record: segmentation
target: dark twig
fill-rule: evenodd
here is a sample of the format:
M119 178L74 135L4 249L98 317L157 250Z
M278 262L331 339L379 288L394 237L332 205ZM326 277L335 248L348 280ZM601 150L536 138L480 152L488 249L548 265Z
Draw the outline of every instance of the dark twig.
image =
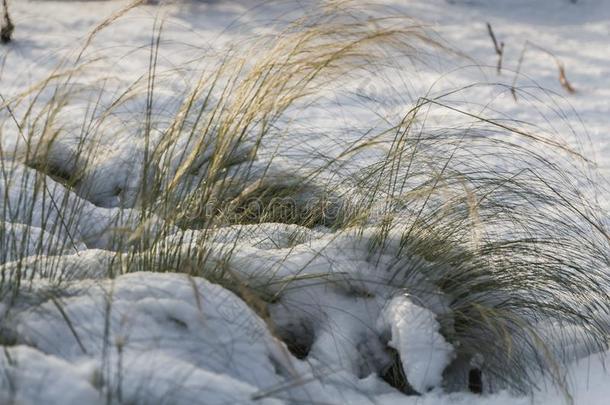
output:
M487 23L487 26L488 32L493 42L494 47L495 51L498 56L497 69L498 74L500 74L501 73L503 56L504 42L502 42L498 43L490 23Z
M5 44L11 42L13 32L15 27L11 19L8 11L8 7L7 0L3 0L3 9L4 9L2 25L0 29L0 41Z

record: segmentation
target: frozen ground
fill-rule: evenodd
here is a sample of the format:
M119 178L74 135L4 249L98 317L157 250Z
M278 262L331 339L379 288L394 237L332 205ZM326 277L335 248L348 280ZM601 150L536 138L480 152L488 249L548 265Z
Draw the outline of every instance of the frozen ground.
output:
M260 283L270 283L282 292L284 277L298 273L307 288L295 289L268 311L280 328L314 340L306 361L292 356L251 307L227 290L202 278L172 273L134 273L108 279L109 266L112 229L135 230L134 214L115 206L132 204L141 179L137 177L145 146L131 135L141 123L129 120L146 100L134 96L99 132L114 135L100 141L100 151L87 168L78 196L51 182L51 194L83 209L82 217L66 226L29 181L3 181L0 195L12 202L0 225L4 248L2 278L19 272L34 278L16 303L1 302L3 349L0 355L0 403L35 404L132 403L244 403L557 404L573 399L576 404L605 404L610 395L604 363L610 352L579 358L569 366L565 377L569 395L542 379L532 397L503 392L479 396L463 391L448 393L441 388L444 368L453 360L454 347L443 339L437 317L448 305L434 293L413 299L398 288L378 288L389 283L381 269L396 264L381 256L373 266L366 255L367 234L362 241L346 234L335 237L327 231L279 225L226 228L215 234L211 256L220 262L227 249L235 251L227 265ZM387 0L374 2L373 13L390 10L422 20L454 54L440 51L420 56L425 63L412 67L390 66L380 78L361 77L341 87L346 98L340 111L316 111L307 126L331 133L345 126L364 127L374 121L395 120L414 99L427 93L430 97L474 83L489 84L468 88L455 95L453 100L490 100L490 105L467 107L492 117L508 116L530 122L547 133L567 133L566 141L597 165L590 169L601 188L596 197L605 209L610 209L610 198L605 188L610 175L610 142L606 133L610 111L610 3L600 0L503 1L499 0ZM77 135L90 102L104 89L102 105L148 70L154 25L163 20L158 67L160 78L154 108L158 134L176 109L176 94L182 94L199 70L208 68L201 55L213 55L226 43L243 41L254 34L271 33L270 20L298 16L303 11L293 2L255 4L246 0L184 1L139 6L99 33L81 57L93 65L77 82L85 90L60 119L63 125ZM63 60L77 56L90 30L126 3L122 1L22 1L10 4L16 29L14 42L1 48L0 94L6 101L48 76ZM412 388L425 395L407 397L370 372L392 361L383 343L396 350ZM31 257L23 267L10 264L19 249L11 247L29 225L49 257ZM511 85L526 40L553 53L564 66L566 75L576 92L571 95L561 86L553 56L532 47L526 49L518 78L519 94L516 103L505 84ZM335 152L326 135L314 133L306 138L288 139L278 147ZM54 284L35 274L35 269L45 268L45 261L60 261L67 282L61 295L54 294ZM12 151L21 141L16 127L3 115L2 151ZM504 48L502 73L496 74L496 56L485 24L489 22ZM60 166L69 161L74 139L67 136L51 154ZM273 167L278 180L294 174L296 163L288 157ZM196 231L184 239L168 237L167 244L187 251L197 242ZM33 218L18 210L22 194L41 206ZM332 288L306 278L327 272L336 279ZM8 178L24 179L33 172L18 165L9 170ZM430 126L441 125L448 117L441 111L431 111ZM343 278L344 274L371 277L356 287ZM336 142L337 150L354 135L346 134ZM65 228L78 240L66 244ZM24 252L41 252L40 247L27 245ZM367 97L349 98L351 88ZM55 232L40 229L42 223L54 225ZM364 292L356 298L347 293L355 288Z

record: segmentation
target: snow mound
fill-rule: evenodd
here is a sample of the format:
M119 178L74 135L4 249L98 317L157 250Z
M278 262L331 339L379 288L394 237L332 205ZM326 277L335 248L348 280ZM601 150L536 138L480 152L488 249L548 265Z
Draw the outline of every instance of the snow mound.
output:
M80 197L60 183L41 172L14 161L3 161L3 179L0 183L0 200L4 201L0 219L5 223L20 224L37 232L35 228L42 229L65 243L65 247L77 252L83 244L90 248L114 249L120 246L128 245L127 239L131 238L141 226L143 221L153 234L164 226L164 221L153 215L144 221L138 210L99 207L87 200Z
M123 276L113 281L72 283L66 286L60 296L53 296L39 307L11 312L11 327L16 334L18 342L64 360L46 360L54 366L63 365L68 375L75 374L79 364L96 364L89 374L98 376L101 392L109 391L123 401L137 403L209 403L244 402L261 388L281 381L275 370L286 362L281 344L271 336L264 322L243 302L226 290L201 279L190 278L185 276L143 273ZM37 385L44 385L45 374L41 372ZM37 354L31 361L41 362L45 355ZM50 379L55 377L50 373L45 384L52 386ZM33 398L27 391L23 393L30 402ZM17 378L33 378L17 373ZM26 353L35 353L32 348Z
M69 403L109 395L116 400L134 403L190 403L197 404L252 403L277 404L311 401L333 402L340 398L358 403L368 403L369 395L383 395L390 399L405 398L374 375L359 379L343 368L319 356L312 356L307 362L298 360L271 334L267 325L247 304L230 292L201 278L173 274L142 273L121 276L114 280L96 281L81 281L64 284L60 294L47 288L45 302L28 305L27 294L17 301L11 311L4 314L3 336L11 335L16 346L9 348L2 360L8 365L5 380L0 380L2 392L31 404L44 396L51 403L60 403L62 384L73 384L70 397L65 398ZM338 341L323 349L330 354ZM36 295L44 295L45 287L40 287ZM335 336L341 336L341 331L334 330ZM349 327L348 322L335 325Z
M406 296L400 296L392 299L389 303L382 319L386 324L381 327L388 327L392 337L388 344L400 353L401 359L408 381L417 392L426 392L436 387L440 387L443 379L442 373L454 357L454 353L451 344L447 343L439 332L440 327L432 312L413 303Z
M95 376L92 369L86 363L75 365L52 355L47 355L31 347L18 345L20 346L6 347L0 354L0 368L4 371L0 377L0 402L5 403L32 404L39 404L43 403L72 405L85 404L95 405L104 403L94 385Z

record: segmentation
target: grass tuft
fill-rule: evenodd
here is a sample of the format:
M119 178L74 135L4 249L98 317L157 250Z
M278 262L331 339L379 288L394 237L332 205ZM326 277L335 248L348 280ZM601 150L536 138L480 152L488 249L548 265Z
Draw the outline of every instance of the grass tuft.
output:
M366 129L365 136L313 166L295 164L287 169L272 144L285 138L342 83L363 74L377 74L392 57L418 61L424 49L445 49L418 24L404 17L374 17L331 3L279 28L276 33L247 40L211 57L208 66L165 115L156 110L161 86L176 73L159 71L159 56L163 49L162 24L156 22L149 42L149 71L111 97L105 89L106 77L90 87L77 82L98 62L85 53L96 35L141 2L135 2L95 28L74 61L68 61L49 77L2 104L9 117L2 131L12 125L20 135L13 150L0 150L0 193L4 225L0 226L1 258L0 299L16 302L35 281L45 280L55 291L71 279L112 277L135 271L179 272L205 277L235 291L274 328L269 308L295 289L322 284L345 289L351 296L374 297L379 280L370 275L333 270L332 259L323 271L306 269L314 260L334 254L331 248L346 238L365 248L366 262L383 270L385 287L425 300L441 295L448 309L437 313L444 337L457 349L457 359L444 371L446 388L466 387L475 361L479 363L486 391L507 388L530 393L540 372L564 386L561 365L577 356L607 348L609 234L586 188L593 188L583 154L547 133L540 133L515 120L498 120L452 102L466 88L442 96L417 98L399 121ZM264 268L244 269L239 249L254 244L269 246ZM272 237L252 242L248 225L263 233L269 223L283 223L288 242L280 246ZM414 393L399 362L378 373L406 393ZM289 259L314 238L326 242L296 271ZM310 340L277 330L301 358L308 356ZM74 100L91 99L80 123L71 126L66 123ZM133 155L126 157L111 154L123 131L129 132ZM113 176L104 164L109 161L127 167L128 177ZM364 151L377 156L376 161L361 168L353 162ZM140 106L125 124L118 124L120 113L135 106ZM432 127L427 118L443 113L446 125ZM61 313L61 299L53 301ZM581 346L571 351L574 340Z

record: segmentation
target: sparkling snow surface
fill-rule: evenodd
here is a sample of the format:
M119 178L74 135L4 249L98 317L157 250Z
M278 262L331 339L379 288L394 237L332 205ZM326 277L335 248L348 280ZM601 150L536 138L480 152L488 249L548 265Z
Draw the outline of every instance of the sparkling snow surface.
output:
M20 272L30 280L9 313L8 304L0 301L1 333L8 336L0 351L0 404L106 404L106 392L113 392L113 400L126 404L278 404L307 403L348 404L559 404L569 398L543 379L532 398L503 392L479 396L467 392L445 393L441 387L443 370L455 356L453 346L444 340L435 314L443 313L446 303L434 293L414 299L404 290L387 287L389 275L376 269L395 264L383 256L373 265L367 258L367 231L359 238L285 225L230 227L216 231L210 255L222 260L224 250L238 242L227 265L245 277L283 289L282 278L299 273L303 287L286 292L282 301L269 307L269 315L280 328L313 339L307 360L296 359L251 307L231 292L207 280L176 273L131 273L110 279L107 274L117 233L137 227L137 209L118 209L119 205L132 206L140 185L145 146L133 136L139 123L130 122L130 105L135 111L147 102L136 96L100 128L93 161L88 162L75 193L50 180L47 192L84 212L79 219L64 225L56 209L45 205L44 193L36 192L36 172L15 162L0 181L0 200L10 202L0 221L2 245L2 277ZM610 118L610 2L603 0L450 0L381 0L374 2L423 21L448 47L459 52L423 55L426 65L388 73L381 79L364 78L353 86L378 101L387 95L389 101L374 113L361 103L345 106L340 116L315 116L311 127L324 127L351 119L345 112L353 111L356 127L384 118L395 119L419 94L436 94L476 82L511 84L523 46L528 40L553 53L565 66L566 75L576 92L569 95L559 82L557 67L551 55L530 47L525 52L518 81L522 93L516 103L507 89L495 86L474 87L459 97L493 101L489 108L553 131L575 131L574 145L598 165L598 183L605 187L610 176L610 139L606 132ZM85 109L104 90L120 89L148 71L153 25L164 20L159 61L160 83L154 107L160 117L171 116L177 107L175 94L182 94L202 64L199 56L212 54L224 44L270 31L268 21L289 11L298 16L297 1L256 6L247 0L180 1L139 6L98 34L82 57L96 61L77 85L83 86L83 98L60 117L66 131L48 154L60 166L71 168ZM127 3L122 1L54 1L14 0L10 6L16 27L14 43L1 47L0 95L7 100L47 77L62 62L77 55L89 32L101 21ZM571 365L566 380L575 404L608 404L610 386L604 363L610 352L583 358ZM424 395L407 397L370 372L392 362L385 344L398 352L411 387ZM64 271L61 295L55 294L54 284L35 272L45 260L59 261ZM18 151L22 139L7 115L2 115L2 151ZM287 157L272 168L271 178L287 182L299 164ZM486 26L488 21L505 48L502 73L496 74L496 58ZM185 250L196 244L197 230L180 238L167 237L167 243ZM551 99L563 113L559 124L542 112ZM306 277L323 273L337 281L331 285L318 285ZM367 286L347 285L344 275L368 277ZM399 79L409 95L397 95L386 80ZM50 257L29 257L20 268L10 264L17 257L42 252ZM610 194L602 190L597 197L601 206L610 209ZM315 149L324 141L313 136L303 144ZM161 226L161 219L153 218L148 226ZM31 211L21 206L25 194ZM361 287L361 296L346 293Z

